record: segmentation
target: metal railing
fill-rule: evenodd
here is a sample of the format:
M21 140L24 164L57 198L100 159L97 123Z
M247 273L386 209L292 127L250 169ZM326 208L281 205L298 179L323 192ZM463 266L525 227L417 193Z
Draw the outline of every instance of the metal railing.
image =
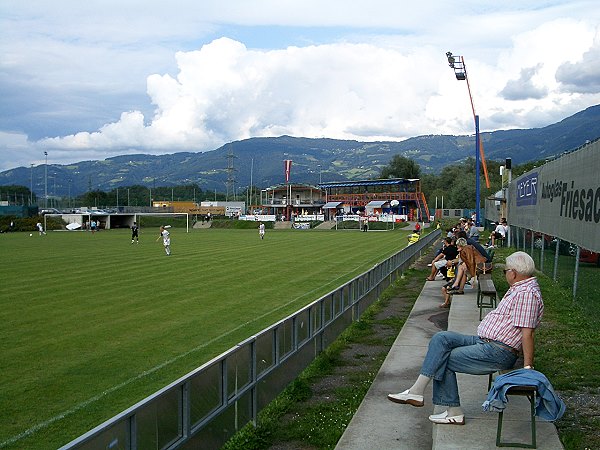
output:
M403 249L372 268L286 318L256 334L64 446L61 449L135 449L219 448L236 432L250 422L255 423L258 413L270 402L354 321L360 319L361 315L399 275L435 241L440 237L440 230L434 230L415 243Z

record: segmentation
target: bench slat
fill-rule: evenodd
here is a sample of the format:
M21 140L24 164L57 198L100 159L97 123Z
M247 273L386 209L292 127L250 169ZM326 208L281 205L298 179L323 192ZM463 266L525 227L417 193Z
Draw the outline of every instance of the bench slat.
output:
M478 276L478 282L477 305L480 310L479 318L482 319L483 311L484 307L488 308L492 308L496 307L496 300L497 294L495 286L491 277L491 275L486 274Z
M483 280L479 280L479 288L482 293L491 294L495 294L496 292L495 286L492 280L485 279Z

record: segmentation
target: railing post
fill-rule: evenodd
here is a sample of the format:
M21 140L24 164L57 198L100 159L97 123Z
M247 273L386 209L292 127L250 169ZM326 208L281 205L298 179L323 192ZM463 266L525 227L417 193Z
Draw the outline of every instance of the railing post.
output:
M535 239L534 232L533 230L530 230L530 234L531 238L530 245L531 251L530 249L530 254L533 258L534 252L534 243Z
M256 339L250 343L251 349L251 363L251 371L250 378L252 386L251 393L251 403L252 411L251 416L253 425L256 426L257 425L258 405L258 395L256 387L257 375L257 367L256 344ZM309 322L308 326L310 326L310 311L309 314Z
M559 261L560 245L561 240L558 237L556 240L555 254L554 259L553 279L556 283L557 280L558 268Z
M572 293L573 297L573 302L575 302L577 289L578 280L579 266L580 248L578 245L577 248L575 258L575 264L573 282L573 289Z
M182 422L181 424L182 428L182 436L187 439L191 433L191 421L190 414L191 410L190 387L190 382L189 380L182 384L181 388L182 390L181 394L182 402L182 414L181 418Z
M540 271L543 272L544 270L544 259L545 239L545 235L543 232L542 234L541 246L540 251Z
M128 421L129 443L129 449L132 450L137 450L137 419L136 414L131 415L131 416Z

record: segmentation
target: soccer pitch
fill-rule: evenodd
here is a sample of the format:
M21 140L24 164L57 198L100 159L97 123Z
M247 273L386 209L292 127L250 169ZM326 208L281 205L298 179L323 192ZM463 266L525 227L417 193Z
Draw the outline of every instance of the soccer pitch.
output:
M262 242L256 230L195 230L187 234L184 229L170 228L172 256L166 256L156 228L140 231L140 244L131 244L129 230L113 230L98 232L49 232L47 236L13 233L0 235L0 252L3 256L0 268L0 344L1 348L0 365L0 448L56 448L97 425L241 341L311 302L405 246L407 231L382 232L269 230Z

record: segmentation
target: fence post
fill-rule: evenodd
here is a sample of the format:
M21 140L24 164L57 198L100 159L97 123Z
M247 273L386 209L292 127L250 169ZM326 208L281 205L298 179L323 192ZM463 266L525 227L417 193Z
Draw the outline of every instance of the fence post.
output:
M556 283L557 280L558 266L559 261L560 245L560 240L558 237L556 240L555 256L554 259L553 279Z
M578 245L577 248L575 258L575 265L573 283L573 302L575 302L578 281L579 263L580 252L580 248Z
M530 242L530 254L533 258L534 252L534 242L535 240L534 235L534 231L532 230L530 230L530 237L531 235Z
M545 236L546 236L543 232L542 234L541 246L540 251L540 271L544 272L544 258L545 240Z

